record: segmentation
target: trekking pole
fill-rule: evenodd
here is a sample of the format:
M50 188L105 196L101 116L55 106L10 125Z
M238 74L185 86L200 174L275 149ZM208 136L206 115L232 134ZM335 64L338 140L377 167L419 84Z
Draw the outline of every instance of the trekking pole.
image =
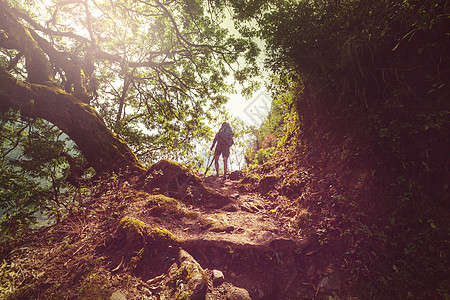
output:
M213 156L210 162L209 162L205 172L204 175L206 175L209 170L210 166L211 167L213 160L214 162L214 158ZM211 159L211 150L209 155L208 162L210 157Z
M233 171L232 165L232 161L231 156L229 160L228 159L230 166L230 174L232 170Z

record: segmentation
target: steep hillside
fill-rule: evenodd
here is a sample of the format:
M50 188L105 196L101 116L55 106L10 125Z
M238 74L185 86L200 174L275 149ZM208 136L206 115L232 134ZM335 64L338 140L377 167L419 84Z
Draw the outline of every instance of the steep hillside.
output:
M333 297L337 299L447 299L449 294L448 224L449 148L448 114L443 106L424 112L422 119L400 118L394 122L393 117L383 111L373 112L367 120L360 120L358 128L352 134L335 119L318 122L313 132L301 132L298 127L286 124L287 131L271 159L247 174L235 173L228 181L195 175L183 166L165 160L155 164L144 175L110 179L80 189L67 218L48 228L33 231L14 243L1 245L1 297L8 299L198 299L306 299Z
M273 158L243 180L244 188L249 191L259 191L271 200L271 210L296 233L306 237L314 245L307 257L316 272L312 272L311 282L320 286L326 272L339 275L340 288L337 294L341 297L355 296L362 299L447 299L449 288L448 229L449 215L445 193L439 191L448 189L448 178L433 177L437 174L445 174L444 170L425 173L419 170L409 174L406 168L398 171L388 149L376 147L366 140L330 132L325 127L313 138L301 139L302 135L293 137L278 152ZM422 178L422 187L404 183L418 177ZM436 197L429 201L430 194L428 189L431 181L437 187L432 191ZM437 152L430 165L443 158L441 153ZM269 184L256 185L263 180Z
M308 259L316 251L309 238L293 231L289 223L277 217L278 213L270 199L259 193L248 192L245 187L249 177L243 179L240 172L234 172L226 182L214 177L202 179L176 163L162 161L154 165L144 176L125 179L114 178L84 190L89 194L73 201L78 204L66 218L53 226L33 231L13 245L2 245L2 264L1 269L2 299L201 299L281 299L312 298L315 294L341 288L337 285L323 283L319 288L316 276L326 276L334 271L330 268L322 270ZM265 187L267 178L263 178L258 184Z
M330 136L308 143L297 136L292 136L270 161L246 175L237 171L226 181L212 177L202 178L177 163L161 161L142 176L106 180L83 190L84 195L74 200L74 210L62 221L48 228L35 230L12 245L2 245L1 285L2 297L8 299L267 299L305 299L333 297L337 299L424 299L448 297L448 261L446 233L449 215L443 202L420 215L408 206L396 207L403 200L390 198L399 187L386 185L392 175L383 172L377 155L352 138Z

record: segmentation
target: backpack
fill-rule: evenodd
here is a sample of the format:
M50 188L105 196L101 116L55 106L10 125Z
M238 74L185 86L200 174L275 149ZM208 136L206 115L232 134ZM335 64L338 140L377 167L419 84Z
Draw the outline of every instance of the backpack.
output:
M218 139L222 142L227 146L230 147L234 144L233 135L234 135L230 127L222 127L218 134Z

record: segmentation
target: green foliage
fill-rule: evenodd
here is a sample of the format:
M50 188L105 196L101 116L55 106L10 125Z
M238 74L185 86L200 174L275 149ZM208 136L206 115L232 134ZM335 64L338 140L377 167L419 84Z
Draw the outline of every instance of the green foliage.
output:
M223 104L228 100L224 95L234 88L225 79L234 76L235 82L242 84L249 93L257 87L249 78L259 73L256 60L260 50L251 39L232 36L219 25L225 16L222 9L216 9L201 1L114 2L108 1L68 2L50 1L43 4L35 1L7 1L2 7L2 11L7 9L26 26L48 59L56 85L94 107L101 115L107 126L127 142L143 164L149 165L163 158L188 162L193 169L200 169L203 159L196 154L196 145L212 135L209 124L223 109ZM84 164L69 138L54 126L41 120L25 118L16 113L8 112L2 114L0 150L1 160L0 180L2 184L0 209L29 216L39 210L59 212L65 201L64 195L68 187L64 181L69 174L70 168L62 153L70 154L80 165ZM28 81L27 63L31 62L13 42L6 46L3 42L10 30L2 21L0 31L2 42L0 46L0 65L19 80ZM81 73L81 85L86 95L79 97L75 81ZM8 103L1 100L1 110L8 110Z
M445 87L448 76L442 76L441 67L447 59L441 50L448 45L446 26L448 22L448 3L431 1L350 1L346 0L334 1L277 1L268 0L249 3L242 1L234 1L230 4L235 8L235 18L241 22L241 30L258 36L266 41L268 52L267 66L282 77L286 74L295 74L296 81L307 87L307 90L299 91L294 104L302 120L302 130L310 130L316 118L345 119L354 118L355 109L363 112L400 101L410 107L424 103L442 103L448 94ZM418 85L416 78L421 78L423 74L427 74ZM258 26L250 26L252 20L257 22ZM247 14L247 10L255 13ZM360 119L366 118L361 114Z
M272 91L275 96L271 104L271 108L268 115L259 128L251 128L253 136L253 141L247 149L245 155L247 166L251 169L255 168L269 160L276 151L277 146L284 144L289 137L298 129L298 118L296 113L293 108L294 95L292 91L294 84L291 80L287 79L283 81L272 77L272 81L270 82Z
M53 125L40 119L35 120L21 117L17 112L10 111L0 114L0 130L1 134L0 147L0 209L2 213L2 234L10 237L24 230L36 220L37 213L42 213L57 217L66 203L67 184L65 180L70 168L61 153L68 152L76 153L65 135Z
M263 148L256 151L251 151L254 149L250 149L250 150L247 154L246 159L247 165L249 169L254 169L268 161L269 161L275 151L275 147L270 147L266 148Z
M274 90L281 90L290 79L295 82L288 97L280 102L291 105L297 113L292 119L297 124L285 136L284 142L290 142L291 150L304 154L299 145L311 144L313 153L317 151L325 156L340 152L340 161L347 162L352 171L366 168L371 187L361 182L357 185L367 188L367 199L345 200L356 211L354 235L364 237L376 253L380 249L381 255L374 264L361 254L350 268L356 273L366 272L370 283L361 283L369 298L433 298L446 297L448 293L448 258L437 255L448 247L442 226L448 218L448 211L445 207L450 184L448 152L450 118L448 52L450 38L448 34L449 14L449 1L377 1L373 0L355 1L342 0L336 1L232 1L235 19L240 22L240 29L244 34L258 36L267 42L267 64L278 76L279 80L273 83ZM253 160L261 147L253 147ZM349 143L358 150L347 151ZM325 246L327 241L321 237L320 242ZM330 165L342 163L329 161ZM328 147L327 151L321 152L323 147Z
M93 106L99 111L108 126L126 140L142 162L152 163L163 158L168 159L188 160L198 141L208 134L208 123L228 99L224 95L234 88L224 80L231 76L249 92L257 87L249 78L258 74L256 59L260 51L251 39L232 36L224 29L219 26L225 15L221 9L216 9L201 1L176 1L149 3L145 1L113 3L109 1L97 1L93 3L57 3L49 2L44 5L33 2L19 3L11 0L10 4L18 9L17 16L25 20L31 30L46 39L41 43L53 66L57 83L69 92L74 92L70 64L80 67L87 93ZM0 48L0 63L18 77L24 78L24 61L16 50Z

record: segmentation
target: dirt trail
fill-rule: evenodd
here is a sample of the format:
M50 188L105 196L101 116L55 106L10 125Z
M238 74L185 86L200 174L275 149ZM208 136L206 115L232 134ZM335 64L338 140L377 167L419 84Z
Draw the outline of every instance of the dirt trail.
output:
M247 192L240 188L240 180L224 180L213 177L202 178L189 176L189 183L195 191L196 185L209 195L206 202L192 203L191 199L166 197L171 191L153 190L157 183L160 190L162 179L155 176L155 172L150 182L146 177L144 188L137 188L131 184L116 181L102 184L82 206L61 222L30 235L22 240L13 251L2 255L6 262L0 269L1 274L15 274L11 281L3 287L13 291L9 299L47 298L70 299L107 299L112 295L114 299L208 299L301 299L315 290L305 284L308 280L308 262L305 255L309 242L293 233L271 210L271 203L258 194ZM177 185L167 184L173 190L185 188L180 178L186 175L184 169L172 163L166 163L165 175L169 176L170 167L174 167ZM146 187L151 187L151 192L144 192Z
M294 242L294 237L290 236L283 230L284 224L273 216L265 207L265 200L256 194L239 193L236 188L238 182L234 181L223 181L219 179L208 178L204 183L222 194L231 198L233 202L220 209L210 209L202 207L194 208L207 222L199 226L198 222L187 222L187 227L183 229L189 236L201 234L204 240L210 239L226 241L231 243L253 245L262 245L275 239L292 239ZM184 235L180 232L180 236Z
M189 206L189 212L198 214L197 218L191 219L184 217L177 220L160 218L156 225L154 219L144 217L139 218L147 223L167 229L182 241L182 248L188 251L207 271L219 270L225 274L225 281L247 290L252 299L294 299L299 298L298 292L306 289L299 278L298 268L302 263L302 250L307 246L307 241L300 237L289 233L289 228L280 220L275 217L268 207L270 203L258 194L239 191L239 181L224 180L211 176L204 179L203 184L229 198L231 203L219 208L209 208L205 206Z

